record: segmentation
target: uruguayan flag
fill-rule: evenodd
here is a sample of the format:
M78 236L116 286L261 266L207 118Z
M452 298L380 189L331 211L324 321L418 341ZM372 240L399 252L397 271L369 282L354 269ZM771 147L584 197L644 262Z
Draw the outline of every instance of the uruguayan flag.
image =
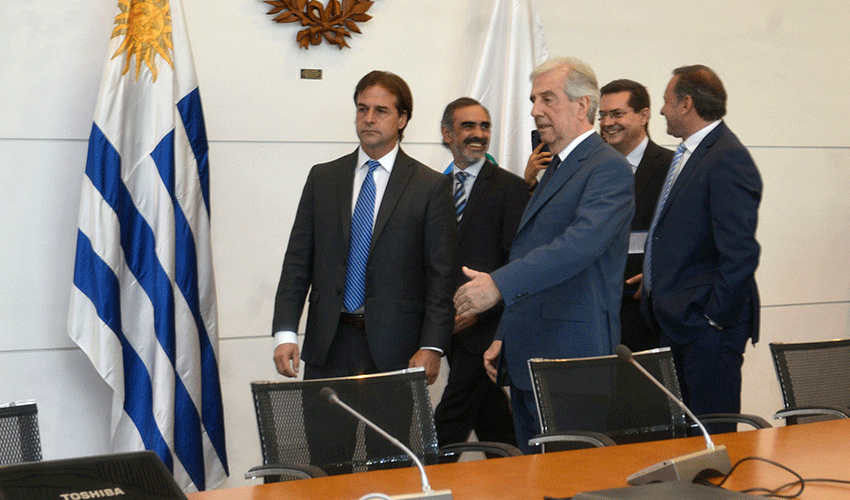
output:
M208 147L197 81L180 0L119 0L89 144L86 174L83 181L73 289L69 317L69 336L79 345L114 392L112 412L113 452L150 449L157 453L186 492L216 488L228 474L218 362L217 312L210 240Z

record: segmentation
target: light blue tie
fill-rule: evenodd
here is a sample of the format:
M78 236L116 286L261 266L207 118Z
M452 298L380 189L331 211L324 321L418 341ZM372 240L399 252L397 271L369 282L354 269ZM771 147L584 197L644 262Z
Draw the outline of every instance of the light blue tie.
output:
M643 289L645 294L651 290L651 265L652 243L654 231L660 214L666 202L676 177L675 173L684 153L686 149L683 141L678 147L675 153L669 169L661 195L657 203L653 219L647 235L643 272Z
M455 174L455 178L457 183L454 195L454 201L456 209L456 215L458 222L461 220L467 201L467 196L465 192L464 183L469 174L463 171L460 171Z
M365 274L372 234L376 188L373 173L380 166L379 162L369 159L368 164L369 170L364 180L353 211L350 239L344 301L345 309L349 312L354 312L363 305L365 294Z

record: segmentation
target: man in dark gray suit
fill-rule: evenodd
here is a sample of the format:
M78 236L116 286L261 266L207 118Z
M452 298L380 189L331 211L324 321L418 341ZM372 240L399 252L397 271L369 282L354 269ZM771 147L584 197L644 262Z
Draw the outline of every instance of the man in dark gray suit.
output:
M658 145L649 138L648 127L650 116L650 97L645 87L636 81L619 79L602 86L599 113L600 131L604 140L624 156L633 168L635 187L635 213L631 225L631 241L624 280L626 285L620 313L621 323L621 342L635 352L659 347L658 335L653 332L642 316L640 308L639 279L642 272L644 243L667 172L673 156L673 152Z
M518 446L526 452L532 452L527 440L540 430L527 362L530 358L571 358L611 354L620 341L619 311L623 290L623 276L629 240L629 225L634 212L633 176L626 160L594 132L593 125L599 102L599 90L594 72L588 65L573 57L547 61L532 72L532 113L542 140L555 154L527 206L511 249L510 263L488 274L464 268L471 281L460 288L454 297L458 314L462 319L483 312L503 301L505 308L495 340L483 356L489 373L494 380L499 370L509 376Z
M458 215L459 259L461 264L485 272L490 272L507 263L512 242L530 193L521 178L501 168L486 156L491 136L490 114L478 101L464 96L446 106L442 121L443 144L452 151L453 157L450 174L455 178L455 202ZM457 321L447 357L450 369L447 385L435 413L435 423L440 446L466 441L473 430L479 440L516 444L512 416L505 392L487 377L482 361L482 355L492 342L501 316L502 307L495 307L489 311ZM469 280L458 269L457 286Z
M442 352L447 349L454 323L452 296L455 287L456 221L451 196L451 180L406 155L398 146L412 113L412 95L405 81L390 72L373 71L362 78L355 91L356 127L361 146L352 153L331 162L313 166L304 188L289 240L275 302L273 329L277 342L274 358L278 371L289 378L297 376L300 353L295 338L308 290L310 304L301 358L306 363L304 377L310 379L376 373L412 367L424 367L430 384L437 380Z

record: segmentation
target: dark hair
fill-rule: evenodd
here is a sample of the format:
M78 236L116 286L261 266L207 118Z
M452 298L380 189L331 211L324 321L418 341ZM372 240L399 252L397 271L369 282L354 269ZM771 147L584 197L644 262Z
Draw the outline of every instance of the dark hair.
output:
M454 124L454 117L456 110L472 106L480 106L485 111L489 120L490 116L489 110L478 101L469 97L462 97L453 101L446 106L441 121L441 126L451 130ZM450 146L443 140L443 145L448 148Z
M600 89L601 96L628 91L630 96L627 102L628 106L632 108L633 111L638 112L645 108L650 109L650 97L645 86L635 81L627 79L618 79L607 84ZM648 133L648 121L644 128Z
M402 78L392 72L374 70L361 78L356 87L354 94L355 105L359 94L368 88L377 85L382 87L396 97L396 108L399 115L405 114L408 122L412 119L412 115L413 101L412 94L408 85ZM399 131L399 142L403 139L404 125Z
M718 120L726 114L726 107L727 95L721 80L713 70L703 65L691 65L675 69L673 73L678 79L673 89L678 101L687 95L691 97L694 103L694 107L698 114L703 120L712 121Z

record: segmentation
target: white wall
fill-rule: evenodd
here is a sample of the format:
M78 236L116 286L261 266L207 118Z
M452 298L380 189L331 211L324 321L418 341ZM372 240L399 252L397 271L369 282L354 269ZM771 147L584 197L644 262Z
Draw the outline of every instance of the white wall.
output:
M298 26L273 24L266 4L258 0L184 0L210 138L213 239L219 298L221 365L232 486L244 484L243 473L261 460L248 384L253 379L279 379L272 365L269 332L273 296L292 218L309 165L354 150L352 91L357 79L371 69L387 69L404 76L414 92L414 113L403 144L407 152L441 170L445 157L437 126L444 104L465 92L489 9L485 0L376 2L369 12L373 17L342 51L326 44L300 51L294 41ZM850 112L850 74L845 70L850 44L850 5L836 0L806 2L699 0L685 4L671 0L578 2L538 0L552 54L575 55L591 63L602 83L626 76L649 86L656 111L673 67L700 62L717 69L730 95L728 123L754 154L765 182L758 237L764 249L758 274L762 295L762 343L748 351L745 367L744 410L768 418L781 405L767 342L847 337L850 332L850 238L846 237L850 221L850 137L843 122ZM66 333L67 304L71 284L79 193L97 91L117 0L4 0L0 8L0 232L0 401L37 398L45 459L107 452L109 392ZM676 144L665 132L664 120L655 114L650 126L653 137L662 144ZM322 81L300 81L301 68L323 68Z

